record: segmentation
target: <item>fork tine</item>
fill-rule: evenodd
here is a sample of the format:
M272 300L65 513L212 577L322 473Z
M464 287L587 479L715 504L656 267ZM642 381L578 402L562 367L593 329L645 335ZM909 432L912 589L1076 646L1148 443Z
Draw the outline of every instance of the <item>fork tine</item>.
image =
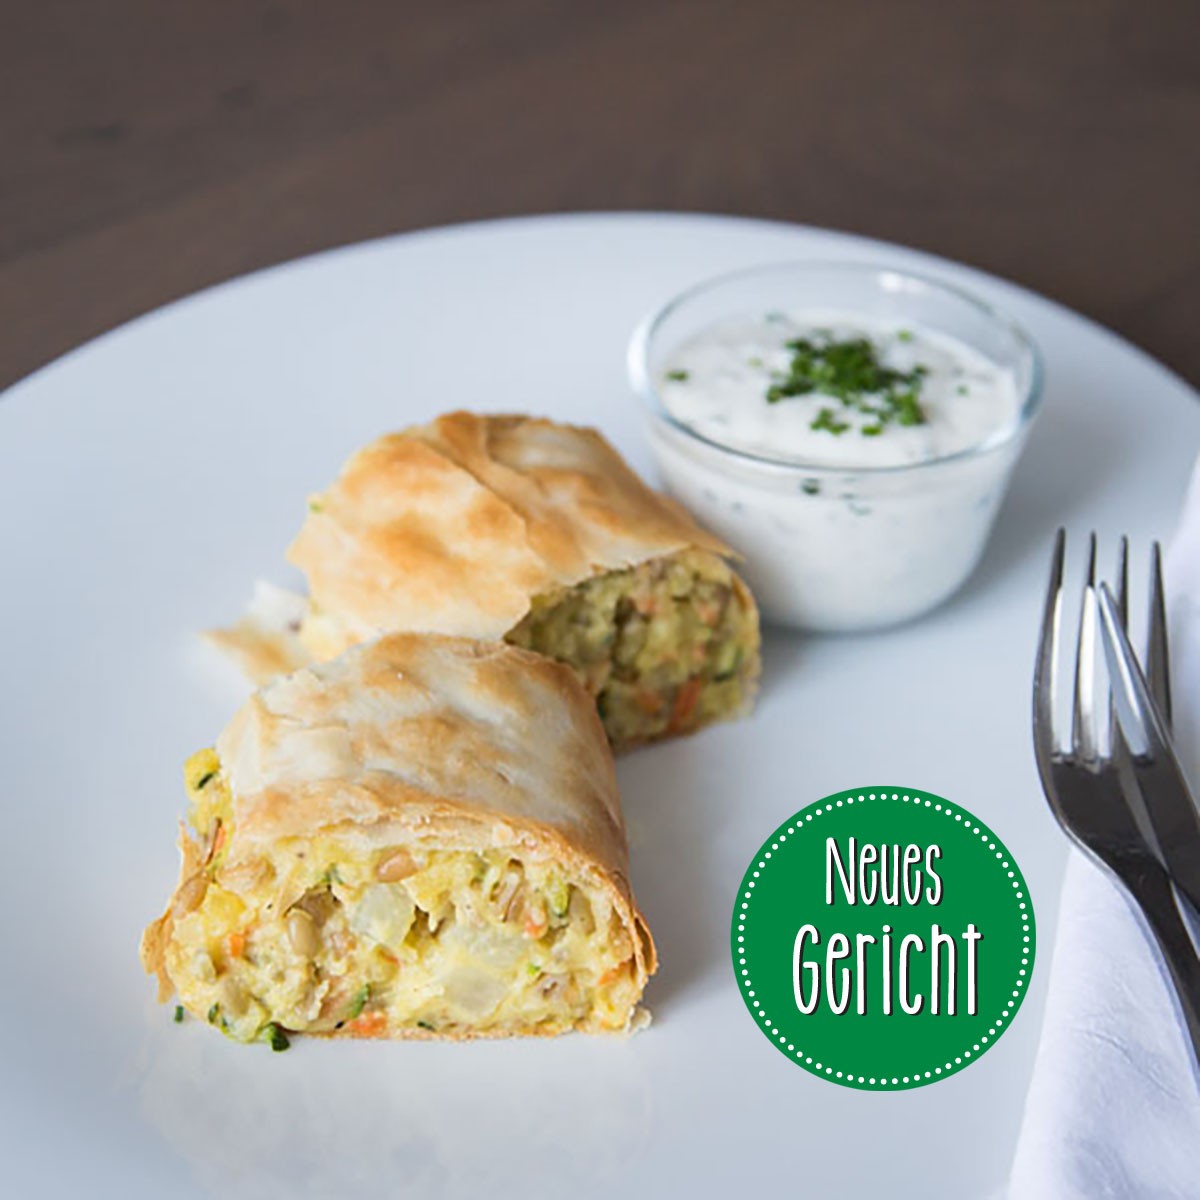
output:
M1123 626L1127 627L1128 617L1128 540L1127 536L1122 536L1119 542L1116 598L1118 612Z
M1122 536L1119 541L1116 583L1116 605L1122 627L1128 628L1128 536ZM1121 736L1116 717L1115 703L1110 688L1108 710L1108 746L1111 753L1119 746Z
M1099 754L1095 702L1096 678L1096 625L1095 572L1097 541L1093 532L1089 539L1089 550L1086 580L1082 599L1076 663L1072 731L1072 754L1086 761L1094 761Z
M1035 748L1040 766L1044 775L1056 750L1053 730L1056 692L1055 683L1055 666L1058 650L1062 582L1065 550L1065 529L1059 528L1056 535L1035 664L1033 695L1034 701L1033 723Z
M1155 736L1155 716L1146 683L1127 635L1121 625L1116 603L1106 585L1100 585L1099 606L1107 634L1104 645L1107 661L1113 700L1117 709L1124 741L1133 756L1149 757L1153 746L1162 739Z
M1172 724L1168 640L1160 545L1156 540L1152 549L1151 589L1147 657L1147 683L1169 730Z

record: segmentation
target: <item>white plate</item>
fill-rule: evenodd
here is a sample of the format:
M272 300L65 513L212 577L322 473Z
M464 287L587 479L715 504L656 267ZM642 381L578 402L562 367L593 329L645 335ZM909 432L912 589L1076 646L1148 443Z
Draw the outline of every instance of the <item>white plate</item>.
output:
M983 1196L1004 1182L1039 1028L1063 847L1037 789L1028 736L1028 690L1035 630L1052 527L1168 536L1200 434L1200 407L1185 384L1110 333L1044 300L970 270L908 251L822 231L722 218L623 215L549 218L478 225L390 239L312 258L225 285L145 317L71 354L10 390L0 405L0 625L4 630L0 904L0 1154L7 1188L43 1195L224 1196L727 1195L761 1186L796 1194ZM236 615L260 575L290 582L280 554L303 514L304 494L328 482L348 451L377 433L456 407L527 410L599 425L643 469L650 465L623 373L625 341L639 316L681 286L732 267L803 256L883 259L958 281L1015 313L1045 348L1048 401L981 569L956 600L920 623L879 636L817 640L771 635L762 701L753 719L628 757L619 768L632 835L634 885L659 940L664 964L648 995L657 1022L628 1042L572 1037L538 1044L297 1044L284 1056L231 1044L195 1022L174 1026L136 962L136 940L174 882L181 759L212 739L229 715L239 689L197 646L192 632ZM1031 883L1044 941L1033 989L1010 1033L969 1071L919 1091L875 1096L826 1084L787 1063L756 1030L735 990L726 939L735 884L759 841L787 814L825 793L869 782L933 789L977 811L1010 844Z

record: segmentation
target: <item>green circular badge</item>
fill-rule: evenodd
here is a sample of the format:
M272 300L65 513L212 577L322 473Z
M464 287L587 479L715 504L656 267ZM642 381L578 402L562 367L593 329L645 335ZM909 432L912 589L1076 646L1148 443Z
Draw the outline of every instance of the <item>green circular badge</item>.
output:
M1029 987L1035 953L1035 924L1030 894L1015 860L997 836L971 813L939 796L911 789L874 787L835 793L797 812L763 843L743 878L734 907L731 936L734 967L741 994L758 1027L787 1058L823 1079L864 1090L903 1090L934 1082L960 1071L985 1053L1009 1026Z

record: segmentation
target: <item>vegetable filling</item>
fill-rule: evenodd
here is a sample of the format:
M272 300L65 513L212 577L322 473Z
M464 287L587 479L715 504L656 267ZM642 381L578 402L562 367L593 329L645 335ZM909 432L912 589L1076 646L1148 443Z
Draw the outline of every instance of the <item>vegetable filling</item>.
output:
M683 733L743 713L750 702L759 668L757 614L743 585L719 557L702 551L686 551L630 569L603 574L574 587L535 600L529 614L506 636L508 642L552 657L573 667L596 699L610 741L619 748Z
M624 1028L638 992L632 935L602 889L569 875L562 865L495 849L478 850L410 844L359 855L334 830L273 846L270 857L226 863L223 848L231 817L228 791L208 751L194 757L187 768L193 821L208 859L179 896L167 958L168 971L186 1008L240 1041L262 1040L283 1049L287 1030L377 1038L401 1032L560 1032L574 1028Z

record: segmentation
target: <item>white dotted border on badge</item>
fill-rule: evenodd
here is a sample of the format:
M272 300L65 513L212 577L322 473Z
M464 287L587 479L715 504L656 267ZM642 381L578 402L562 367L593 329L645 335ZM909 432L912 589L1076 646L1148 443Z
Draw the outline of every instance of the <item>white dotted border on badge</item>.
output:
M777 834L751 873L740 901L737 930L739 978L747 1001L769 1036L815 1074L860 1085L885 1087L915 1085L955 1071L986 1050L1002 1031L1003 1022L1011 1017L1018 1006L1028 977L1031 931L1028 899L1013 865L996 844L995 835L948 801L936 801L914 793L872 793L845 797L805 812L803 822L798 821ZM814 1059L792 1043L769 1018L756 997L742 950L753 890L767 861L783 842L816 817L847 805L889 799L943 811L980 838L995 855L1012 883L1021 916L1024 948L1012 996L985 1035L960 1055L933 1070L898 1076L867 1077L837 1070Z

